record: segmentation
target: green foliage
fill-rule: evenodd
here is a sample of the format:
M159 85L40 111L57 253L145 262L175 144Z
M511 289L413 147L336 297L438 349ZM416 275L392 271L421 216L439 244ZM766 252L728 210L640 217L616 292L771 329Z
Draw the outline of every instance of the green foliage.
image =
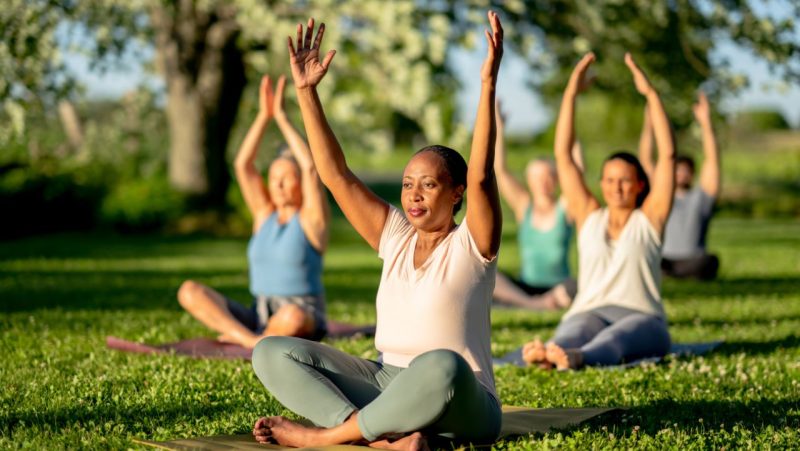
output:
M156 177L149 179L132 180L115 185L104 199L100 211L102 222L109 224L119 230L140 231L150 231L160 229L170 222L179 217L184 210L182 199L169 185L165 177Z
M773 110L750 110L736 113L731 126L735 128L741 133L756 133L777 130L788 130L790 126L781 112Z
M248 363L239 361L195 360L181 357L132 355L104 349L104 337L109 334L151 343L212 334L180 309L174 297L178 286L186 277L202 281L241 301L247 301L246 240L223 239L56 235L7 242L0 246L1 353L0 378L0 447L45 449L127 449L133 437L159 440L215 434L248 433L257 416L289 413L259 384ZM724 347L705 357L669 359L666 363L623 370L592 369L558 374L531 368L497 368L496 377L502 403L540 407L623 406L627 411L561 431L498 442L497 449L604 449L793 448L800 440L800 334L800 269L796 255L800 234L799 222L717 219L711 225L709 247L722 258L721 279L711 283L664 281L664 294L673 339L677 342L725 339ZM324 276L331 318L356 322L375 321L374 300L382 263L343 220L335 220ZM548 338L558 322L559 314L496 310L492 312L494 356L510 351L535 335ZM513 273L519 270L513 223L506 223L499 268ZM370 338L327 342L352 354L373 358L377 356Z

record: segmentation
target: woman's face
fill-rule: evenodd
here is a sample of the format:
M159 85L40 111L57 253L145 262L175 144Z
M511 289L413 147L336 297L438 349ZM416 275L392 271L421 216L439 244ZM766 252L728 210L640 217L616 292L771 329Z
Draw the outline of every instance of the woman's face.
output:
M632 165L620 159L614 159L604 163L601 181L601 187L604 199L609 208L635 208L637 196L644 188L644 181L640 181L637 174L636 168Z
M414 156L407 165L404 171L402 182L401 203L407 218L416 229L426 231L434 231L449 227L452 222L454 205L462 198L464 187L453 187L450 176L447 171L442 158L433 152L423 152Z
M277 208L291 206L299 208L302 204L301 178L299 169L295 163L290 160L283 158L278 158L270 164L268 175L268 187L271 200Z
M534 160L528 164L526 171L526 178L531 194L535 197L539 197L554 198L556 193L557 183L558 182L555 168L550 162L539 160Z

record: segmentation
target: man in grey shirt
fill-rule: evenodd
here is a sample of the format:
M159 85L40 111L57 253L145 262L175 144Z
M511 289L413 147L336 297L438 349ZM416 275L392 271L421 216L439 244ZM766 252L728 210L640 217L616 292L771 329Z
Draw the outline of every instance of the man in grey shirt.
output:
M701 92L697 102L693 108L694 115L702 131L702 136L704 159L700 173L699 186L693 186L695 171L694 161L689 156L680 156L676 158L675 196L670 216L664 230L662 269L665 275L680 278L692 277L703 280L710 280L716 277L719 264L718 257L706 252L706 235L716 199L720 188L720 170L719 153L712 125L710 107L705 94ZM646 113L639 147L640 159L648 175L652 178L652 130Z

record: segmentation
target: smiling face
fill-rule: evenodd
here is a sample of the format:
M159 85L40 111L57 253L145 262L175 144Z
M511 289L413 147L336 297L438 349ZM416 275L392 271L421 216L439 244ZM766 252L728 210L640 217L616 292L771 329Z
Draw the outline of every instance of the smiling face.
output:
M555 198L558 181L555 167L550 161L544 160L533 160L528 165L526 169L526 178L529 189L534 198L538 197Z
M272 162L269 168L268 177L268 186L270 197L276 208L279 208L291 206L299 208L302 204L301 178L299 169L296 163L286 158L278 158Z
M449 228L453 220L453 207L462 198L464 186L453 187L451 178L441 157L432 152L421 152L412 157L404 171L402 183L401 203L407 218L416 229L426 231L433 231Z
M635 208L638 194L643 191L645 182L638 178L636 167L620 159L613 159L606 162L603 167L601 182L601 187L604 199L609 208Z

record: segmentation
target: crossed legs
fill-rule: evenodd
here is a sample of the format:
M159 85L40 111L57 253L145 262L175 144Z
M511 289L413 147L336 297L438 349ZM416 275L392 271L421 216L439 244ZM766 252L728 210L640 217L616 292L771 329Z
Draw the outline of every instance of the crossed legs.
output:
M367 440L375 446L420 449L426 444L420 432L449 436L479 442L492 441L499 432L501 414L499 404L480 384L466 361L457 353L446 350L437 350L424 353L412 361L408 368L400 368L358 358L322 344L290 337L269 337L258 343L253 354L253 368L262 383L275 398L292 411L309 419L321 427L307 427L280 417L260 418L253 429L256 439L263 442L271 440L290 446L318 446Z
M228 302L222 294L207 286L192 280L186 280L179 289L177 297L181 306L194 317L208 327L220 334L220 340L239 344L248 348L253 348L259 340L265 336L279 335L294 336L309 336L313 333L315 325L314 319L299 307L294 305L286 305L282 307L270 317L266 328L260 335L236 318L228 307Z

